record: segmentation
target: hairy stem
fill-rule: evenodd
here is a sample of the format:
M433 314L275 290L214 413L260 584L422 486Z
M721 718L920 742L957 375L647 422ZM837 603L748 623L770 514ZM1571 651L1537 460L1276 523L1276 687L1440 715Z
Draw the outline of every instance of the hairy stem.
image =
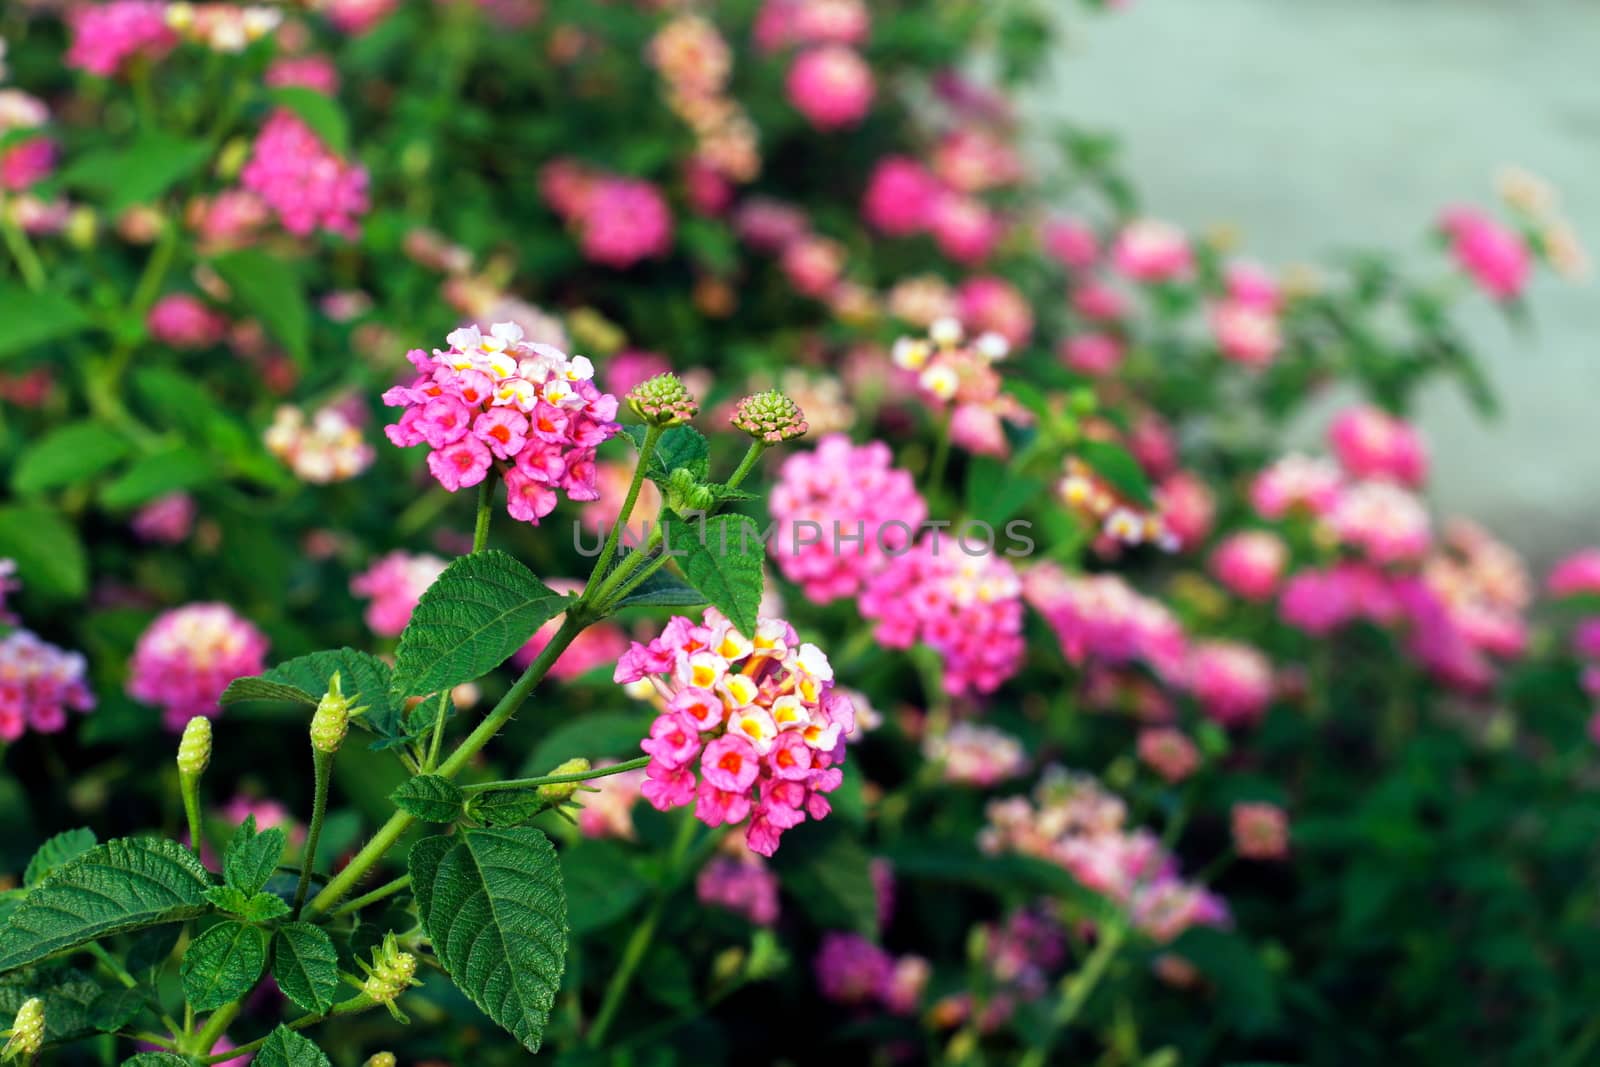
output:
M309 825L300 875L293 906L294 919L298 919L306 901L320 835L325 817L334 758L333 754L314 747L314 796L312 817Z
M628 489L618 515L612 526L586 586L585 596L596 581L605 581L606 571L615 555L622 530L626 527L641 490L648 462L663 432L660 426L648 425L639 452L639 457Z
M505 780L473 784L462 787L463 792L469 794L500 790L526 788L585 781L623 773L646 766L651 757L643 756L615 765L583 771L529 778Z
M330 918L337 918L360 910L372 904L401 892L410 886L412 882L411 875L405 874L363 895L341 905L330 914Z
M493 496L496 480L492 472L479 483L472 553L476 554L484 550L486 546L491 525Z

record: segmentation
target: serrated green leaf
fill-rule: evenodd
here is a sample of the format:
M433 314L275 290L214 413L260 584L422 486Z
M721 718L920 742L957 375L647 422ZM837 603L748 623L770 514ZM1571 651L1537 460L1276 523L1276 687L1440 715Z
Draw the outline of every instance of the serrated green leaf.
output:
M282 261L259 249L247 248L221 255L211 260L211 265L227 284L238 304L259 318L269 333L284 346L302 369L309 364L311 314L304 290L294 270Z
M310 1040L280 1024L269 1036L255 1056L252 1067L331 1067L328 1057Z
M193 489L217 480L217 472L210 458L190 447L180 445L173 448L142 457L102 488L99 495L101 504L112 510L130 509L171 492Z
M275 827L257 833L254 816L250 815L235 832L224 854L224 876L227 884L248 896L258 893L272 875L281 861L288 840L284 831Z
M18 575L29 592L53 599L78 599L87 591L88 568L86 554L77 530L53 509L40 506L0 507L0 558L10 557L16 561Z
M133 838L108 841L60 868L36 885L0 932L0 973L33 963L55 953L106 936L202 915L211 908L204 894L211 884L208 873L191 851L175 841L149 838Z
M100 423L81 421L60 426L29 445L19 458L10 478L13 489L20 493L31 493L79 484L117 464L128 453L129 445L125 439Z
M114 1032L121 1029L145 1007L144 993L136 988L119 987L104 991L90 1007L91 1022L96 1030L106 1033Z
M46 1040L50 1042L71 1041L95 1032L93 1007L104 992L103 987L85 972L72 967L46 966L0 977L0 1029L5 1029L23 1003L34 996L44 1001Z
M506 827L520 825L527 822L551 806L549 802L539 797L535 789L522 790L499 790L475 794L468 800L466 812L474 819L492 827Z
M530 1052L538 1052L565 964L566 910L561 873L554 849L544 834L531 828L469 830L458 838L429 837L414 846L410 855L413 887L426 931L438 957L456 985L489 1017L513 1034Z
M274 102L294 112L335 155L346 156L349 147L348 124L343 112L336 101L324 94L304 86L285 86L272 89L269 94Z
M337 951L327 933L320 928L308 923L294 922L281 927L275 932L272 973L280 989L288 998L305 1011L324 1015L335 1003L340 983Z
M1146 508L1155 507L1148 480L1136 459L1122 446L1108 441L1088 440L1076 447L1080 457L1121 495L1134 503Z
M665 549L679 559L689 583L701 592L709 603L720 610L744 633L753 634L756 628L758 608L763 594L765 551L757 525L745 515L717 515L703 522L668 521L664 541Z
M642 583L617 602L617 607L632 606L657 606L682 607L699 606L708 602L705 595L669 571L662 569L652 574Z
M331 675L340 673L343 691L348 696L356 696L368 710L351 721L388 740L409 737L403 705L391 697L392 671L388 664L373 655L347 648L316 652L283 662L258 676L237 679L227 687L219 701L224 704L254 700L271 700L295 703L314 708L327 689Z
M691 426L684 425L666 429L659 439L653 454L644 457L646 476L665 487L673 470L681 468L688 469L697 481L703 481L709 473L709 444L705 436ZM642 448L646 427L631 424L623 428L637 448Z
M461 813L464 796L459 787L449 780L437 775L419 775L407 779L391 793L390 799L401 810L423 821L437 823L453 822Z
M491 550L455 559L423 594L397 646L393 688L398 697L428 695L480 677L494 669L525 644L539 626L565 609L566 598L545 586L529 570L507 553Z
M184 1058L168 1052L147 1052L137 1054L130 1058L123 1061L121 1067L192 1067L193 1061Z
M248 676L231 681L219 699L219 703L226 704L255 700L299 703L314 708L319 704L319 698L294 685L271 680L263 676Z
M0 361L62 339L89 328L91 320L77 304L59 293L48 290L36 293L12 286L0 285Z
M76 828L56 835L45 841L30 860L24 874L23 883L25 887L32 887L60 867L93 849L98 843L96 835L89 828Z
M117 214L134 204L150 202L158 198L176 183L200 167L210 155L210 145L202 139L188 139L157 131L142 134L126 149L103 149L79 155L59 176L63 184L103 199L108 213Z
M288 914L290 909L281 897L271 893L260 892L250 895L232 886L218 886L208 890L207 897L218 909L252 923L264 923Z
M180 972L187 1001L197 1012L214 1010L248 993L260 978L266 966L268 939L267 931L243 922L228 920L211 927L195 939L185 952Z

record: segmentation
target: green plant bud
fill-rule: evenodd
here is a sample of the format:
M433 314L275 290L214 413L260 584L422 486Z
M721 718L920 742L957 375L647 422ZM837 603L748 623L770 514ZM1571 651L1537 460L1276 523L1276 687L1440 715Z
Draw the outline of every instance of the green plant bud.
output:
M20 1060L25 1062L38 1053L44 1043L45 1027L44 1003L39 997L33 997L23 1002L17 1012L10 1030L1 1035L8 1037L6 1044L0 1048L0 1061Z
M181 775L186 778L198 778L209 766L212 750L212 729L210 720L201 715L190 719L183 731L178 749L176 762Z
M390 1052L385 1051L383 1052L375 1053L364 1062L363 1067L396 1067L397 1060L394 1054Z
M791 398L776 389L764 392L747 396L739 402L730 420L731 424L756 439L773 444L802 437L810 428L801 409Z
M342 693L340 675L336 672L329 678L329 688L320 700L311 722L310 733L312 746L319 751L328 754L337 752L348 732L350 718L361 713L366 708L353 708L357 695L346 696Z
M540 799L552 804L559 804L571 799L582 783L575 781L563 783L553 783L538 787L537 792ZM590 760L580 757L567 760L548 773L552 775L564 775L588 772L591 768Z
M682 424L693 418L699 411L698 404L677 376L666 372L651 378L634 387L625 397L629 406L648 426L669 427Z
M415 978L417 963L415 956L399 949L394 934L390 932L379 947L374 949L372 965L367 968L368 976L361 989L375 1004L390 1005L409 987L421 984Z
M670 507L681 515L708 510L716 501L715 494L709 488L698 483L692 472L686 468L679 468L670 473L667 494L667 502Z

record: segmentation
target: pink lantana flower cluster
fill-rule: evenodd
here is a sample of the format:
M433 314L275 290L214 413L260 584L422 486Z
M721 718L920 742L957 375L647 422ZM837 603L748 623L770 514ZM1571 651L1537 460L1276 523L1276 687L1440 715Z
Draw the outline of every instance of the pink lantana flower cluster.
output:
M949 410L951 440L970 452L1001 457L1010 453L1002 422L1025 425L1032 416L1008 393L1002 391L1002 379L996 365L1011 352L1011 343L998 332L984 332L969 340L960 320L942 318L931 325L928 338L901 337L890 352L895 366L913 376L919 397L937 410Z
M1261 802L1241 802L1232 806L1230 813L1230 825L1235 849L1243 859L1269 861L1286 859L1289 852L1289 820L1286 812L1275 804Z
M407 626L421 596L443 572L448 563L434 554L393 551L379 558L366 570L350 579L350 590L353 595L371 601L364 614L365 621L375 635L387 637L398 636Z
M87 664L81 653L66 651L41 639L30 631L18 629L0 638L0 743L14 742L27 730L43 733L54 733L65 729L68 710L86 714L96 706L95 698L87 683Z
M1050 562L1028 568L1023 580L1023 595L1054 630L1068 661L1076 666L1090 662L1113 667L1141 662L1164 679L1180 678L1189 645L1182 625L1166 604L1138 593L1118 575L1072 575Z
M925 958L909 954L896 958L859 934L834 931L825 934L813 965L819 989L824 998L839 1004L860 1007L880 1007L894 1014L911 1015L916 1013L931 974L931 966Z
M1005 234L1006 222L975 192L997 183L990 163L963 159L958 167L946 161L946 171L958 171L964 187L955 185L917 160L904 156L886 156L881 160L868 180L861 211L868 224L890 237L905 237L926 233L932 237L942 253L953 262L973 268L987 260Z
M617 269L628 269L642 260L664 256L672 249L673 219L664 196L654 183L591 170L569 159L556 159L540 169L539 188L543 198L577 236L583 255L592 261Z
M852 702L834 687L832 666L817 646L800 643L794 629L781 619L761 618L753 636L745 636L715 609L707 609L701 622L673 616L660 636L646 644L634 643L618 662L613 678L622 685L649 679L662 709L640 747L651 757L642 789L645 799L662 812L694 803L696 817L712 827L749 821L745 838L752 851L771 856L783 832L810 817L820 820L832 810L826 796L841 784L846 736L855 729Z
M1169 943L1193 925L1226 926L1230 918L1224 902L1201 886L1182 880L1177 860L1149 830L1127 828L1127 805L1090 776L1055 767L1047 769L1032 794L992 801L987 808L988 824L979 834L980 847L990 854L1017 853L1047 860L1067 870L1077 881L1123 908L1132 924L1159 943Z
M71 40L65 59L66 65L102 77L109 77L117 73L128 60L136 56L160 58L178 42L167 21L167 4L158 0L113 0L102 4L82 4L74 7L68 17Z
M701 869L696 880L696 895L701 904L717 906L744 916L752 923L759 926L773 926L777 921L780 910L778 877L757 854L746 851L740 856L723 855L714 858Z
M1533 257L1525 241L1519 234L1480 209L1470 206L1457 206L1446 210L1440 217L1439 229L1449 241L1451 252L1459 267L1493 298L1504 301L1512 300L1521 295L1532 273Z
M441 485L452 492L480 484L493 468L498 469L507 487L507 509L514 519L535 523L555 509L560 489L575 501L597 499L595 449L618 431L616 398L594 386L591 361L545 345L524 342L522 329L513 323L498 323L485 336L475 325L454 331L447 338L451 348L428 355L417 349L407 355L420 374L410 385L393 387L384 394L385 405L404 408L398 423L385 428L389 440L398 446L429 445L428 468Z
M132 517L130 525L136 537L145 542L161 544L180 544L188 538L193 529L198 509L192 496L184 492L172 492L159 497L140 508Z
M263 435L267 450L287 465L297 478L311 484L328 484L350 480L365 471L376 459L376 451L365 440L360 426L345 406L329 405L316 410L309 419L303 410L292 405L282 405L276 410L273 421Z
M258 196L290 233L303 238L320 229L349 238L356 235L356 220L369 210L367 169L336 156L301 119L288 110L275 111L260 132L240 177L243 189Z
M1017 739L993 727L967 722L959 722L942 731L929 733L922 743L923 756L932 764L937 765L946 782L989 788L1021 774L1027 769L1028 761L1022 745Z
M1274 674L1270 660L1257 649L1239 642L1215 640L1198 642L1191 648L1186 666L1187 686L1203 714L1222 725L1231 727L1252 725L1264 715L1273 696Z
M909 472L893 467L889 446L877 441L855 447L843 433L825 436L814 450L794 453L784 460L769 499L769 508L778 526L768 549L784 576L802 587L807 597L819 605L858 594L868 580L882 570L894 553L906 551L928 512Z
M50 118L48 106L36 97L17 89L0 89L0 135L7 143L0 150L0 192L21 192L48 177L54 169L57 153L55 141L43 135L42 128ZM40 130L39 136L31 136L23 131Z
M153 305L146 318L146 326L152 338L162 344L181 350L196 350L211 347L221 342L228 332L228 319L192 294L175 293L164 296Z
M692 199L708 214L718 213L732 193L729 182L748 182L757 176L760 166L756 127L740 105L726 93L732 70L732 52L712 22L701 15L691 13L674 16L651 38L646 55L667 84L667 105L695 132L698 148L688 167Z
M858 601L862 617L875 621L874 637L886 647L901 650L922 643L941 654L945 689L951 696L991 693L1019 670L1024 657L1022 588L1016 569L990 549L974 554L947 534L929 534L904 554L892 556L884 570L867 583Z
M636 834L632 813L634 805L641 795L642 786L648 780L643 768L604 776L591 781L583 796L582 805L576 814L579 830L585 837L633 840ZM615 761L602 760L595 763L597 769L613 766Z
M258 629L224 603L194 603L160 614L138 639L129 666L127 693L137 700L162 708L165 728L179 733L191 717L199 716L214 717L219 713L218 698L234 678L258 674L264 669L268 640Z
M1360 405L1343 410L1331 421L1327 435L1328 443L1342 468L1353 477L1365 479L1388 479L1408 487L1420 487L1427 479L1429 464L1428 452L1421 436L1411 424L1370 405Z

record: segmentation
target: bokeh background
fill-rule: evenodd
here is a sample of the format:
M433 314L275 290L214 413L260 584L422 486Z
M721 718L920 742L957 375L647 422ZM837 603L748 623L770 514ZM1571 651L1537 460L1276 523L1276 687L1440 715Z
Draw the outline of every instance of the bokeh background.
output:
M1424 220L1454 198L1487 199L1494 171L1513 162L1548 178L1563 192L1565 210L1589 246L1600 240L1600 4L1578 0L1139 0L1111 18L1078 22L1034 108L1121 134L1128 168L1140 176L1147 212L1192 227L1237 227L1243 248L1276 267L1315 252L1358 246L1406 247ZM1519 335L1484 301L1466 319L1503 406L1499 418L1485 424L1450 384L1435 385L1418 413L1436 457L1433 495L1442 512L1474 514L1541 565L1600 530L1600 288L1541 277L1530 296L1539 309L1537 326ZM1308 442L1324 426L1332 400L1304 422Z

